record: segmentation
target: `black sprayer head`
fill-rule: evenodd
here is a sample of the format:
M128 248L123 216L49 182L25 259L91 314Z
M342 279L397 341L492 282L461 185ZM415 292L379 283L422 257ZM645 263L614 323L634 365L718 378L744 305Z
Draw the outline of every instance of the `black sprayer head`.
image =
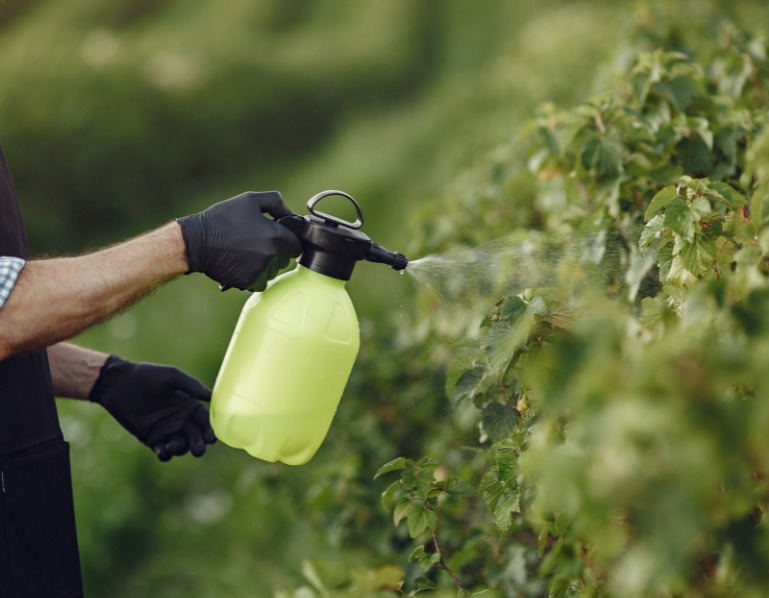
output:
M395 270L404 270L408 264L408 259L404 254L396 252L392 252L375 243L372 242L365 259L370 262L383 263L388 265Z
M299 237L303 246L303 252L299 260L300 264L312 270L328 276L342 280L350 280L356 261L365 260L389 265L396 270L404 270L409 262L405 255L389 251L371 241L369 237L359 230L363 223L363 216L360 206L354 198L345 192L334 190L328 190L320 193L311 198L307 205L311 215L305 216L290 216L280 219L279 223L287 227ZM350 199L356 210L357 218L355 222L349 222L315 209L316 204L322 199L333 195L337 195Z

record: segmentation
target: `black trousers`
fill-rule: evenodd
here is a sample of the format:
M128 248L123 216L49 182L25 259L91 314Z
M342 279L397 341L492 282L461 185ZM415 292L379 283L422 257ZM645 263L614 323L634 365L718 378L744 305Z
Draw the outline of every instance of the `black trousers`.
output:
M0 457L0 598L75 598L83 595L75 522L70 471L69 445L61 438L31 449Z

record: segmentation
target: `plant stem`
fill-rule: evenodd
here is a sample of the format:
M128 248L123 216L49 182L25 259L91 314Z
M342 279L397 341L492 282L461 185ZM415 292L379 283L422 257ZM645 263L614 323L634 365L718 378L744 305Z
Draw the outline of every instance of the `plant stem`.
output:
M438 567L446 572L449 576L456 587L460 590L465 590L462 584L456 575L447 564L443 558L443 552L438 541L437 535L435 531L433 531L432 536L433 542L436 550L441 557L437 564Z

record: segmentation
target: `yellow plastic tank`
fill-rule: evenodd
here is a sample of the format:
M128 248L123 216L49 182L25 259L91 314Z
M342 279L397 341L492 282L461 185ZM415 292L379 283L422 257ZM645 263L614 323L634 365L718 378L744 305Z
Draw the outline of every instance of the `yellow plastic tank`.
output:
M358 352L360 342L358 319L343 280L332 278L299 265L294 270L278 277L264 293L252 295L243 308L213 390L211 421L218 438L227 445L245 450L253 456L270 462L279 461L292 465L301 465L310 460L323 442L335 414Z

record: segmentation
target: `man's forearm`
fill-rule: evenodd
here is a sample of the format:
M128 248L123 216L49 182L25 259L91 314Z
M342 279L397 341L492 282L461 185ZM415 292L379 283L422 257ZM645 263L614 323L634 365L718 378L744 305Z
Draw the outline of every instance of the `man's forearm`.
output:
M87 399L108 356L107 354L68 343L62 342L51 346L47 349L54 392L58 398Z
M179 225L173 222L135 239L91 254L75 257L28 261L18 278L10 296L0 311L0 359L25 351L46 347L67 339L123 310L145 296L157 287L187 271L185 248Z

